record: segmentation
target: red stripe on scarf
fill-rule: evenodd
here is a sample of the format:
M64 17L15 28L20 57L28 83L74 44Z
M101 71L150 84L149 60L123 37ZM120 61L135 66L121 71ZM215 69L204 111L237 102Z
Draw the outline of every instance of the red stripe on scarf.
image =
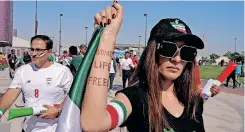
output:
M107 110L110 114L111 118L111 129L117 128L115 127L117 126L119 119L118 118L118 114L115 108L109 105L107 105Z

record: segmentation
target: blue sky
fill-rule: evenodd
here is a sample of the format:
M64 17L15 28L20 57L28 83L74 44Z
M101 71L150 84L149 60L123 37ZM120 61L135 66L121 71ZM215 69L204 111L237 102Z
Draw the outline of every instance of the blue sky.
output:
M152 2L133 2L119 1L124 7L124 21L117 40L117 43L123 44L134 43L139 43L139 39L138 36L141 35L141 43L144 44L145 18L142 14L147 13L148 15L148 36L151 29L160 19L170 17L175 18L175 17L179 18L189 25L193 33L201 37L205 34L205 49L200 53L203 55L207 55L211 53L223 54L228 51L234 51L234 37L237 37L237 51L241 51L244 50L244 2L215 2L211 1L203 2L199 1L193 2L168 2L164 1ZM89 40L93 31L93 18L94 14L112 3L108 1L104 2L97 2L93 1L89 2L82 1L72 2L44 2L38 2L38 17L39 25L38 34L44 34L55 37L56 39L55 43L58 44L59 30L59 14L63 13L64 15L62 19L62 45L80 45L81 43L85 43L85 26L88 26L88 40ZM14 1L14 26L18 31L18 36L28 40L34 35L34 22L35 2L31 1L27 2Z

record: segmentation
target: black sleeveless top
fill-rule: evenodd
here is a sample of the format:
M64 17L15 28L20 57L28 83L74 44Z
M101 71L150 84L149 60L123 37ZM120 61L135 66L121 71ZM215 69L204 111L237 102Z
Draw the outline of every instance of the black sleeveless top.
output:
M122 127L126 126L129 132L148 132L149 130L148 111L147 98L146 93L143 89L135 87L130 87L117 92L116 94L118 93L122 93L126 95L131 103L132 107L132 112L127 119L120 127ZM196 111L196 120L190 118L190 115L187 114L187 108L185 107L183 112L181 116L177 118L172 115L164 108L164 112L166 116L166 118L171 127L173 131L168 130L166 129L161 132L205 132L203 121L202 112L203 114L203 100L200 98Z

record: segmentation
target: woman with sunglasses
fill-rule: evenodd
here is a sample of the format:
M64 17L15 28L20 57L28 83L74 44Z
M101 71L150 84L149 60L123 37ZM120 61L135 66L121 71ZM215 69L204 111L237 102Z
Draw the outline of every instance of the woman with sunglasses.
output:
M108 72L107 68L100 68L92 67L88 80L82 107L81 120L81 126L86 131L107 131L115 128L119 126L126 126L129 132L205 132L203 121L203 100L200 96L201 89L197 85L195 79L195 58L197 53L197 49L204 49L204 42L198 37L192 34L190 29L184 22L179 19L168 18L160 20L152 29L148 43L139 61L137 68L132 77L128 88L122 90L117 92L115 98L107 104ZM112 7L108 7L95 15L95 26L100 25L105 27L98 50L113 51L117 35L119 31L123 15L121 6L118 2L114 2ZM93 62L102 62L110 63L111 57L97 53ZM219 87L213 86L211 91L214 95L219 93Z

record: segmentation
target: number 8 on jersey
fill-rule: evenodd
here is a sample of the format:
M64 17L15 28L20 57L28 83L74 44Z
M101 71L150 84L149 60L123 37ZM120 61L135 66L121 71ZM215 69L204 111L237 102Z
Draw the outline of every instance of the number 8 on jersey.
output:
M36 89L34 91L34 97L37 98L39 97L39 91L40 90Z

